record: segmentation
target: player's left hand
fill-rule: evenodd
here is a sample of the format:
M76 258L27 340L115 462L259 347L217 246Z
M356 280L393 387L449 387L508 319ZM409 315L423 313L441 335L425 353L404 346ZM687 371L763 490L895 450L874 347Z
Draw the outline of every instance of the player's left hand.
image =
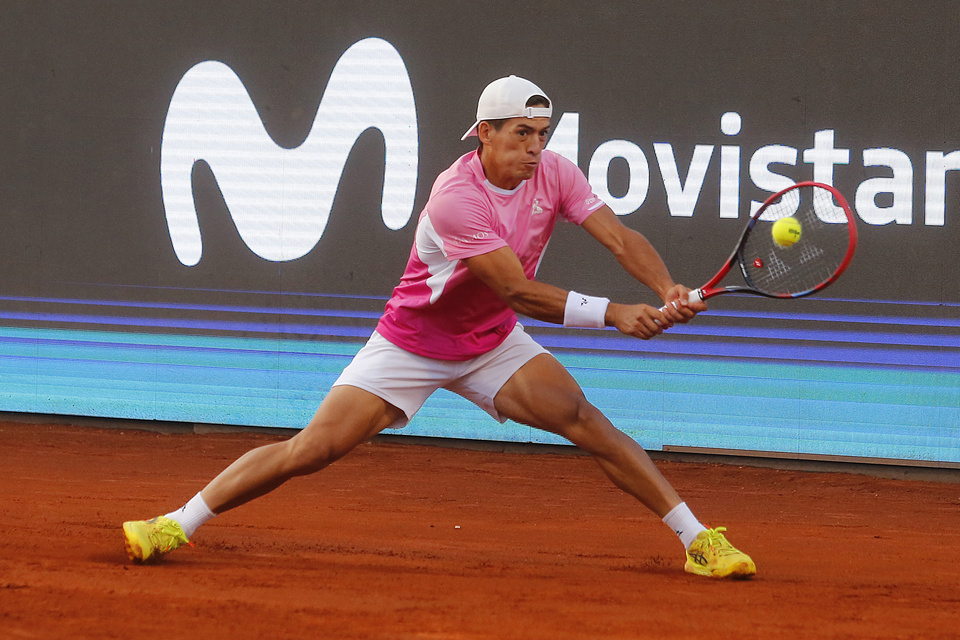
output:
M704 301L689 302L689 295L692 290L685 286L677 284L668 289L664 298L665 305L659 310L673 323L686 323L693 319L697 313L707 310L707 305Z

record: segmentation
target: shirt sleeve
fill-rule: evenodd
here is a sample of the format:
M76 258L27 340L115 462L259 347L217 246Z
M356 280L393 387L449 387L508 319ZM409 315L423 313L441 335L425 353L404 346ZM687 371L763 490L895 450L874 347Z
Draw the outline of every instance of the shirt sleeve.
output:
M436 235L435 239L441 251L448 261L458 260L484 254L509 245L501 235L493 213L488 205L479 197L460 193L441 193L432 198L426 211Z
M560 191L560 215L566 220L575 224L580 225L593 213L605 204L595 193L581 170L572 162L559 154L555 154Z

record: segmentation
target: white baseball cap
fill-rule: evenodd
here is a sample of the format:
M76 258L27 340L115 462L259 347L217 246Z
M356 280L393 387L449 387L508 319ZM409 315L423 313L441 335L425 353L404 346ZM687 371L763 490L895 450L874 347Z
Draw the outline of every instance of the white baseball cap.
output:
M527 107L526 104L530 97L537 95L548 96L534 83L514 75L491 82L483 91L479 99L477 111L477 120L467 132L462 136L461 140L477 135L477 128L480 122L486 120L494 120L521 117L531 118L540 117L552 117L552 100L549 107Z

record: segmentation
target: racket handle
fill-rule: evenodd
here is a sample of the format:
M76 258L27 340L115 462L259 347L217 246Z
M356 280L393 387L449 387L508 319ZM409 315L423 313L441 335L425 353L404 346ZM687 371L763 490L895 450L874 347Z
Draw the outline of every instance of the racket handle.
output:
M703 290L698 288L689 292L688 297L688 302L692 303L704 301ZM666 312L667 306L665 305L660 308L660 312ZM672 306L676 307L676 302L674 302ZM659 324L659 321L655 321Z
M702 289L696 289L690 291L688 295L688 302L693 303L700 302L704 300L703 292ZM667 310L667 306L665 305L660 308L662 312ZM676 304L674 301L673 305L676 309Z

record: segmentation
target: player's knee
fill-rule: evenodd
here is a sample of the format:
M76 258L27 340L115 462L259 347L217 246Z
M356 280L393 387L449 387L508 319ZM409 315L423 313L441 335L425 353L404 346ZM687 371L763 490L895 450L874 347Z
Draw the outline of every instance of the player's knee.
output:
M576 416L561 434L581 449L595 456L605 457L615 452L621 445L621 433L603 414L600 410L585 400L577 409Z
M559 410L555 418L552 430L577 444L586 437L603 426L606 421L601 412L582 396L572 399Z
M289 476L306 475L319 471L348 453L353 447L342 442L328 434L319 436L302 433L290 440L286 466Z

